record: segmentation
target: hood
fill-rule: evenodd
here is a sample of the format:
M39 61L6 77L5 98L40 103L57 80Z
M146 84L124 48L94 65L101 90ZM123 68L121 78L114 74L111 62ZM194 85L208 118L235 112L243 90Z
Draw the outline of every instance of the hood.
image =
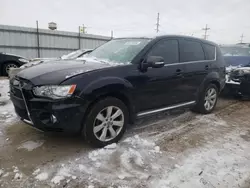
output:
M250 56L224 56L225 61L227 66L231 66L235 67L240 66L246 67L249 66L250 68Z
M96 60L88 59L86 60L70 60L62 61L64 60L56 61L44 62L44 63L24 69L17 74L17 76L31 81L34 85L48 85L59 84L66 79L77 75L96 70L108 67L115 66L115 64L110 64L106 62L101 62Z

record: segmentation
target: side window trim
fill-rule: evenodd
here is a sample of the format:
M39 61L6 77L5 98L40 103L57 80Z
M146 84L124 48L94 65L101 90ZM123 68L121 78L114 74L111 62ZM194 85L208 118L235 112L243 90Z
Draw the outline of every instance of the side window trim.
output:
M180 60L180 43L178 38L174 38L168 37L170 38L163 38L158 41L146 52L145 57L147 57L150 52L159 42L171 40L176 40L178 45L178 62L169 64L165 64L164 66L169 65L175 65L181 63Z

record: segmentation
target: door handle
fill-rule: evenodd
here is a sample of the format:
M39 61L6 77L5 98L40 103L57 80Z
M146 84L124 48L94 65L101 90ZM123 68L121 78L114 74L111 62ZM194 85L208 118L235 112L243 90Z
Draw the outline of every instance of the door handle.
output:
M209 68L209 66L207 64L205 67L205 70L208 70Z
M177 69L176 71L176 75L179 76L183 75L182 74L182 70L181 69Z

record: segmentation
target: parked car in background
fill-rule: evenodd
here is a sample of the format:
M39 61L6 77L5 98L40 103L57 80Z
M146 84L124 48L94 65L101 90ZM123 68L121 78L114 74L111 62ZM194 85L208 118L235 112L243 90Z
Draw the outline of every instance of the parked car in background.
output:
M11 70L8 71L9 74L8 74L11 79L14 76L23 69L26 68L46 62L50 61L65 60L69 60L78 58L88 54L89 53L93 51L93 49L80 49L75 51L74 51L70 53L57 58L36 58L31 60L27 63L18 68L16 67L12 67Z
M127 124L137 118L180 107L192 107L193 110L204 114L211 113L215 108L218 96L225 84L225 63L219 47L215 43L191 37L170 35L151 38L122 38L114 39L97 48L86 57L75 60L48 62L23 70L10 80L10 95L17 114L25 122L44 131L50 131L79 132L90 142L96 146L104 146L120 140L127 128Z
M48 58L35 58L30 60L30 62L19 68L25 68L36 65L40 63L47 62L47 61L64 60L69 60L78 58L83 56L93 51L93 49L81 49L77 50L65 55L60 56L62 57Z
M0 52L0 76L7 76L9 72L10 68L17 68L29 62L29 60L27 58L12 54L6 53L4 53Z
M226 72L227 72L226 77L227 78L226 82L226 86L225 88L227 92L233 93L237 95L239 93L240 95L241 81L245 82L244 80L249 73L250 73L249 68L250 70L250 48L248 44L238 44L236 45L225 45L221 46L221 50L222 52L227 65ZM245 88L246 84L244 84Z

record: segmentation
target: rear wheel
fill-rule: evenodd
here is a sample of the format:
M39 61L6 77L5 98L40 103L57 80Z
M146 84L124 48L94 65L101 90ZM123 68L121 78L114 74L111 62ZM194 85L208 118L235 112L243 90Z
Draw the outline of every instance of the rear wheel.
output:
M95 146L100 147L113 143L118 142L121 138L125 132L128 121L128 111L126 106L123 102L118 99L112 97L108 97L108 98L98 101L91 109L86 119L85 124L83 128L83 133L85 137L89 142Z
M9 70L12 68L18 68L17 64L13 63L14 62L10 62L5 64L4 63L3 70L3 76L8 76Z
M213 84L209 84L205 89L201 95L198 102L193 110L200 113L205 114L211 113L214 109L217 103L218 95L218 90L217 86Z

